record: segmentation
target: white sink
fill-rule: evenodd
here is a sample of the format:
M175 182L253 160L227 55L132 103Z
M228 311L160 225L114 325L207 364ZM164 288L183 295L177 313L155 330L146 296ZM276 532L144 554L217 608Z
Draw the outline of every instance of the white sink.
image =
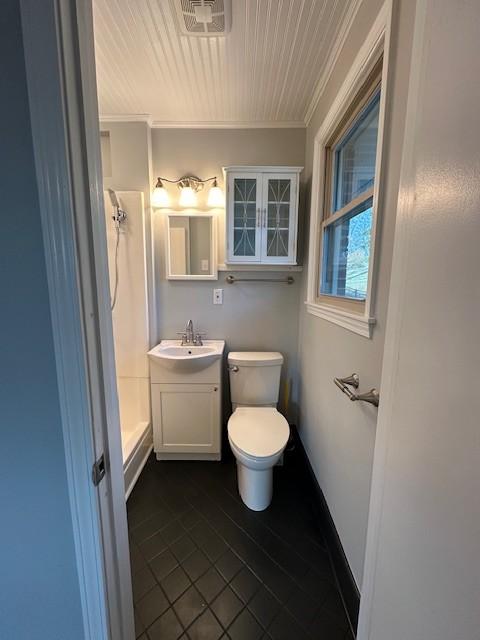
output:
M182 346L180 340L162 340L160 344L151 349L148 353L149 358L153 361L167 369L180 372L191 373L201 370L209 366L216 360L222 357L225 342L217 340L205 340L202 346L186 345Z

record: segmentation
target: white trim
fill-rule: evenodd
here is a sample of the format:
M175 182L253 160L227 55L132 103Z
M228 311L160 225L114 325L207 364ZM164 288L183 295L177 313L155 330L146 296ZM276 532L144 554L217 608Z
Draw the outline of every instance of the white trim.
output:
M75 5L75 14L70 21L74 27L71 40L78 39L78 58L76 67L69 68L66 77L70 83L65 91L65 100L68 107L70 127L74 134L69 145L69 156L77 161L76 170L73 174L75 200L79 207L79 219L77 225L77 249L80 266L80 283L83 299L90 303L85 312L85 340L87 344L87 366L91 380L90 389L95 441L99 441L107 457L107 473L99 488L104 564L111 640L131 640L134 636L133 602L125 496L125 489L111 311L102 171L101 164L95 67L92 5L91 0L57 0L69 7Z
M103 115L99 116L100 124L104 123L127 122L142 122L147 123L151 128L152 124L152 118L147 114L126 114L124 115Z
M329 321L353 332L370 339L373 326L375 323L375 318L365 316L348 312L337 307L326 304L315 304L307 302L305 304L308 312L316 316Z
M229 172L233 171L237 172L243 172L248 171L252 173L295 173L299 174L303 171L304 167L300 166L286 166L282 165L280 166L272 165L268 166L236 165L226 166L222 167L223 173Z
M394 411L395 391L398 371L399 347L402 327L408 262L408 253L410 238L415 221L412 212L415 206L413 185L415 174L415 160L414 156L419 102L422 89L422 77L425 72L425 28L427 9L427 0L417 0L409 80L398 202L395 231L394 250L388 307L387 323L381 381L382 401L379 408L372 477L363 580L357 635L358 640L368 640L371 636L371 619L375 594L375 587L385 484L387 455L390 443L392 418Z
M304 121L214 121L196 121L174 122L153 120L151 124L152 128L168 128L191 129L242 129L279 128L283 129L288 128L299 128L304 129L306 126Z
M99 119L101 124L105 124L119 122L144 122L148 124L150 128L183 129L236 129L279 128L283 129L288 128L306 128L306 124L303 120L299 121L176 121L166 121L154 120L150 114L141 114L107 115L101 115Z
M325 64L324 69L317 83L310 101L305 113L304 120L306 127L310 123L316 108L325 90L327 84L331 76L350 31L355 18L361 5L364 0L353 0L350 4L346 12L342 23L338 31L338 34L329 53L329 56Z
M68 485L84 624L84 637L88 640L99 640L108 638L102 551L97 492L91 481L91 471L94 458L89 401L88 378L85 367L84 335L76 259L74 205L71 189L70 167L67 154L68 138L67 116L63 102L61 58L56 54L62 37L57 2L53 1L39 3L34 0L21 0L21 13L32 131L50 302Z
M309 245L309 251L306 307L308 312L362 335L370 338L375 321L373 313L376 272L375 246L378 229L378 210L382 204L380 196L384 173L385 154L383 152L383 137L385 125L385 111L388 92L388 83L391 13L392 0L387 0L382 6L372 27L315 137L314 146ZM346 319L344 309L323 304L317 300L317 278L321 256L321 241L325 164L325 148L340 119L383 52L382 80L376 162L377 171L374 188L373 203L372 235L367 292L363 314L358 314L356 323Z

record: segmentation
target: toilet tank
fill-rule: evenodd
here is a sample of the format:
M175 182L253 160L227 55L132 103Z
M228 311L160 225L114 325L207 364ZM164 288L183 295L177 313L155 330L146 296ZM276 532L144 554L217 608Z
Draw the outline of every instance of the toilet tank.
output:
M277 352L230 352L228 356L231 401L234 409L238 406L276 406L278 401L281 369L283 362L283 355Z

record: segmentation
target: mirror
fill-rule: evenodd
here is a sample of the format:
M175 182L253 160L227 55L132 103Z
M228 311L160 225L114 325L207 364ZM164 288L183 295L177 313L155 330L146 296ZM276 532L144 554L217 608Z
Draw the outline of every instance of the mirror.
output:
M208 213L193 214L168 214L167 245L166 255L167 259L167 279L202 280L217 279L217 271L215 237L215 220L213 215Z

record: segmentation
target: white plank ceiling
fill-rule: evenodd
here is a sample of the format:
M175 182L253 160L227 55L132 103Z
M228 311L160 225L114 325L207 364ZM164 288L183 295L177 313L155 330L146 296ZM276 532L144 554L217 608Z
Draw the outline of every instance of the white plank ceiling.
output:
M157 125L259 125L263 123L275 126L304 125L328 74L356 10L357 0L233 0L232 31L224 37L198 38L179 35L174 0L94 0L94 16L99 108L101 117L133 117L144 116Z

